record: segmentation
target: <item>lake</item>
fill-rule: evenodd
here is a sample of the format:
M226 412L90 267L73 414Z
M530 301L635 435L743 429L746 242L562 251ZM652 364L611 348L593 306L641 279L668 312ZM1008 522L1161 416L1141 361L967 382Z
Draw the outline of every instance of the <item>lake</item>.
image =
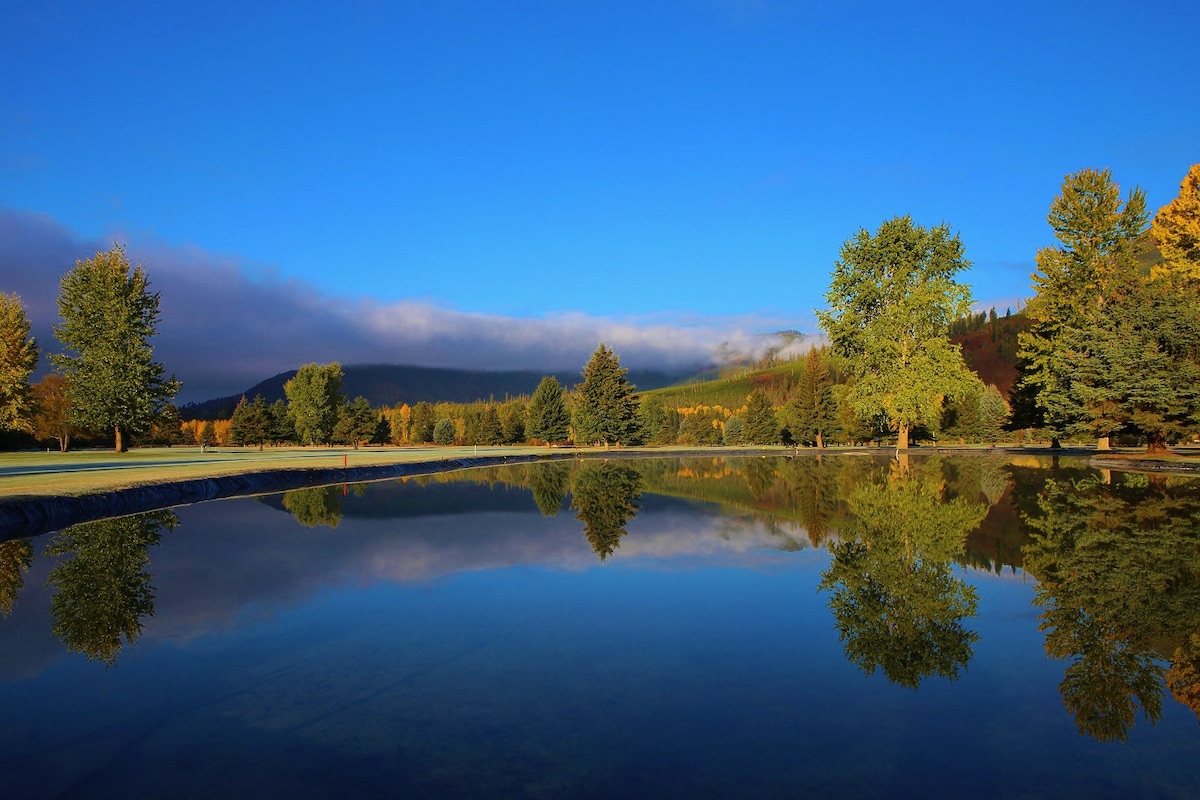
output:
M793 458L617 459L528 464L219 501L77 526L39 537L0 542L0 789L5 797L721 797L1197 797L1200 792L1200 481L1183 477L1099 472L1078 461L1026 456L805 456Z

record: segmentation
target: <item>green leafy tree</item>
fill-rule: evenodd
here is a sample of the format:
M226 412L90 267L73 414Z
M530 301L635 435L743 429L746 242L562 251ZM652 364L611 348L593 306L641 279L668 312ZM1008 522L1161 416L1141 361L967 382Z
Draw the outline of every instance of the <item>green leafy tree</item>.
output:
M1020 334L1021 384L1033 398L1042 419L1029 421L1044 424L1057 440L1089 430L1103 437L1107 432L1096 430L1097 417L1088 413L1075 386L1076 371L1071 359L1070 340L1091 323L1106 300L1111 297L1116 280L1137 270L1136 256L1138 243L1147 226L1147 215L1144 193L1135 187L1122 202L1118 185L1113 182L1110 170L1085 169L1065 177L1061 192L1052 201L1048 219L1059 245L1040 249L1036 257L1038 270L1032 277L1036 295L1028 304L1025 312L1034 322L1029 330Z
M34 432L34 407L29 379L39 360L39 351L36 341L30 334L31 326L19 297L15 294L7 295L0 293L0 429Z
M583 370L583 381L576 386L574 423L577 443L633 444L640 431L638 420L639 401L634 392L635 388L626 378L627 370L621 367L618 356L601 342Z
M150 444L170 446L182 444L185 442L179 408L174 403L166 403L157 417L151 424L149 438Z
M340 444L351 444L356 450L361 442L369 442L375 434L378 418L366 398L359 396L353 401L340 407L339 412L339 418L333 433L333 440Z
M628 465L605 462L598 465L586 464L577 471L572 487L573 498L572 507L577 510L577 517L584 525L585 536L602 563L620 546L620 540L626 533L626 524L636 515L643 487L642 475Z
M908 447L910 431L917 426L937 423L944 399L965 396L979 381L964 363L959 347L948 341L948 322L966 314L970 306L969 288L955 281L955 275L969 267L960 240L944 225L925 230L906 216L884 222L874 236L862 229L842 246L826 298L830 308L817 314L836 351L847 358L854 381L848 388L847 400L857 415L864 418L882 416L897 435L899 448Z
M288 400L289 410L294 417L296 430L301 442L307 445L332 443L335 428L338 422L340 408L344 401L342 390L343 372L339 363L335 362L326 365L310 364L300 367L295 376L285 383L284 390Z
M681 416L681 420L677 440L680 445L709 445L714 446L722 444L724 440L724 433L722 429L720 412L715 409L708 409L700 408Z
M777 417L770 400L764 392L756 389L748 396L746 409L743 420L744 425L742 438L746 444L769 445L778 443L780 439L780 431Z
M453 445L456 440L456 427L454 421L449 419L439 419L435 426L432 439L435 444L442 445Z
M568 439L570 434L570 417L565 400L563 388L554 376L545 376L540 382L531 399L528 409L528 418L527 433L528 437L546 443L560 442Z
M68 381L71 421L83 427L114 432L115 449L120 453L127 449L126 435L144 432L168 402L178 393L181 383L173 377L166 378L162 364L154 361L152 341L159 319L159 295L150 291L147 275L141 264L131 269L123 248L118 245L85 261L80 261L62 278L58 306L63 322L54 326L55 334L65 351L49 358Z
M51 555L71 557L58 563L50 573L48 581L55 588L51 604L52 631L73 652L80 652L111 667L125 643L131 646L140 636L143 618L154 614L154 589L149 571L149 548L159 543L162 530L172 531L180 522L172 511L158 511L143 514L74 525L57 534L46 551Z
M821 352L812 346L807 355L804 368L795 395L785 406L783 416L793 440L800 443L812 444L821 449L825 446L825 437L837 429L837 408L833 390L834 385L829 369Z

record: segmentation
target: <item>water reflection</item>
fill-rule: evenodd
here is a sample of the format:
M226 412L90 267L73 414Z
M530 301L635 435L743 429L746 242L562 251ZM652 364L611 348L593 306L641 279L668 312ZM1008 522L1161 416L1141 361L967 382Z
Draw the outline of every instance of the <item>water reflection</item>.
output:
M1200 716L1200 494L1196 481L1096 474L1079 465L1051 469L1049 459L914 458L910 469L883 459L860 457L572 461L497 467L354 487L320 487L180 511L190 519L208 520L189 559L161 557L153 548L180 520L170 511L78 525L54 535L42 550L41 571L30 539L0 542L0 613L17 617L29 610L23 592L48 607L50 628L65 648L110 666L139 638L156 605L155 580L176 588L170 634L187 638L196 619L232 619L253 603L271 609L294 605L341 580L388 583L427 581L454 574L523 565L548 565L575 570L637 558L693 558L719 553L723 563L763 564L748 553L828 549L820 584L828 602L821 624L838 632L846 659L868 674L878 671L900 687L916 688L931 678L958 679L973 659L981 626L972 620L981 601L961 567L1033 574L1047 654L1066 661L1060 692L1081 733L1105 741L1127 739L1139 713L1152 722L1161 718L1167 692ZM629 529L636 515L654 512L656 522ZM38 592L43 577L53 592L47 601Z
M132 516L75 525L55 535L47 550L49 555L70 556L57 564L49 575L49 582L56 588L51 603L52 631L71 652L80 652L111 667L125 643L133 645L141 634L143 618L154 614L154 588L151 582L149 547L158 544L163 529L172 530L179 522L172 511L159 511Z
M572 507L577 510L577 518L583 523L585 536L597 556L604 562L620 545L620 540L626 533L626 523L636 515L643 486L642 475L635 469L627 464L606 462L600 464L586 463L579 468L572 483L573 500Z
M886 481L861 483L847 499L853 522L831 549L835 558L821 581L821 589L831 592L830 604L848 658L870 675L878 668L893 682L914 689L927 677L935 675L954 680L969 661L978 635L964 626L962 620L975 614L978 600L975 590L953 574L952 560L962 555L967 534L979 526L989 506L960 497L948 499L940 469L924 469L920 473L897 468Z
M1116 476L1116 480L1090 475L1048 481L1038 500L1036 512L1025 515L1033 537L1024 554L1026 568L1038 578L1036 596L1047 654L1069 661L1059 690L1080 731L1103 741L1126 740L1140 707L1143 718L1153 723L1161 717L1164 680L1179 701L1198 713L1197 657L1200 631L1200 499L1193 481L1135 475Z
M30 567L33 557L33 550L29 540L21 539L0 542L0 613L5 617L10 616L18 596L24 586L24 577Z

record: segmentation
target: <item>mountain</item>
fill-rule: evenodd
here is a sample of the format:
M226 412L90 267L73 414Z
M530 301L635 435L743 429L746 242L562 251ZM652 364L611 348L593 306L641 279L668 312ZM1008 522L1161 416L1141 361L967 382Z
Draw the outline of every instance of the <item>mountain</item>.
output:
M343 365L343 391L348 398L364 397L375 407L422 402L469 402L509 396L531 395L546 373L533 370L490 371L449 369L387 364L363 364L359 365ZM229 419L241 396L251 400L260 394L269 402L285 398L284 384L297 373L295 369L272 376L237 394L184 405L179 411L183 419ZM630 370L627 377L638 389L651 389L675 384L693 373L640 370ZM552 373L564 387L571 388L582 379L579 372Z

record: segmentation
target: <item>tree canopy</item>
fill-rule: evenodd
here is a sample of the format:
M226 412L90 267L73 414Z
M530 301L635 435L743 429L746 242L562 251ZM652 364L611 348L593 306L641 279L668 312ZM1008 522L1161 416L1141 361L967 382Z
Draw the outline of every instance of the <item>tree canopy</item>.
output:
M339 419L339 410L344 401L342 390L343 373L339 363L335 362L326 365L310 364L302 366L294 377L285 383L284 388L288 401L289 412L294 416L296 432L303 444L328 444L332 442L335 428Z
M34 414L29 379L39 359L39 350L35 339L30 336L31 326L19 297L15 294L7 295L0 293L0 429L32 431Z
M816 313L836 352L847 358L853 380L845 397L857 415L863 418L882 416L897 434L899 447L908 447L909 430L918 425L937 425L945 397L960 398L974 389L979 381L964 363L960 350L948 340L948 323L970 311L970 288L956 282L955 275L969 267L960 239L944 224L926 230L906 216L885 221L874 235L862 229L842 246L826 298L830 308Z
M49 357L69 382L67 388L72 422L87 428L112 431L117 451L128 449L125 435L144 432L181 387L179 380L165 377L163 365L154 361L151 341L157 330L160 297L149 289L148 275L140 264L131 269L123 247L119 246L80 262L62 278L58 306L63 321L53 329L65 352Z

